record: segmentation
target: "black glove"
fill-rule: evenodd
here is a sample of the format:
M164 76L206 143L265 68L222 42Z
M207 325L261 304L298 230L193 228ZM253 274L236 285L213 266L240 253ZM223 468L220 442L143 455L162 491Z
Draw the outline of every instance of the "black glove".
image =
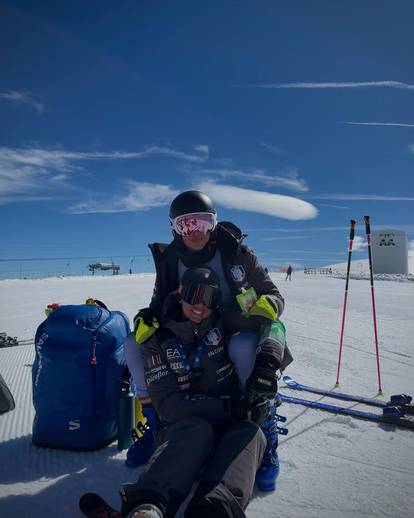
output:
M270 399L274 398L278 389L278 384L277 371L280 365L276 358L271 354L261 352L258 354L253 371L246 383L246 399L249 401L254 401L259 397L264 397Z
M137 343L141 344L151 337L159 327L159 322L158 322L156 313L150 308L144 308L139 311L133 320L134 324L134 333Z
M259 425L268 418L269 410L269 400L266 398L258 398L249 401L244 398L237 399L225 397L221 398L225 401L225 405L229 403L230 409L230 414L232 422L237 422L247 420L254 422Z
M254 399L246 400L246 416L248 420L253 422L260 426L268 417L270 404L268 398L262 397L257 397Z

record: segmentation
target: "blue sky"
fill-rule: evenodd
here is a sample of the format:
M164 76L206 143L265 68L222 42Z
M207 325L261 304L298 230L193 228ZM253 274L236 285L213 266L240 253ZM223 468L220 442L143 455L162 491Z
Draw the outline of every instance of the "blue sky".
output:
M0 183L0 277L49 273L80 273L91 260L114 261L134 271L152 270L146 243L169 240L168 205L177 192L198 187L213 197L221 219L236 222L248 235L247 240L266 266L318 266L346 261L349 218L358 220L355 259L365 258L363 215L371 215L372 229L390 227L406 231L410 243L414 240L414 42L412 35L414 4L410 1L214 1L32 2L20 0L0 3ZM51 261L21 261L35 258L62 259Z

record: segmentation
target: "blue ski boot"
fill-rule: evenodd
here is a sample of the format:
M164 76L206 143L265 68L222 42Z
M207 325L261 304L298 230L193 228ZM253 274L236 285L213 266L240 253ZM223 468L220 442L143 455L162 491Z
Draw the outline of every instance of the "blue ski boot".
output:
M257 488L261 491L274 491L276 486L276 480L279 474L280 468L277 451L278 443L277 419L275 406L279 406L280 402L276 400L275 404L271 404L270 406L268 419L262 423L261 428L267 440L267 443L262 463L256 474L256 482Z
M127 452L126 461L127 466L134 468L141 466L147 463L154 451L154 434L158 428L158 417L154 408L151 404L143 407L143 414L146 419L145 425L141 422L138 423L132 432L133 443L129 448Z

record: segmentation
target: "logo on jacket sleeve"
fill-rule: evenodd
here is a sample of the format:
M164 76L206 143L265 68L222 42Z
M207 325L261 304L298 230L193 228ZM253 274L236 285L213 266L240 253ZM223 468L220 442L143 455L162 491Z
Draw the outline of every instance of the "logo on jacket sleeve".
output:
M241 265L236 265L230 268L230 274L232 278L234 281L239 283L244 281L246 277L246 272L243 266Z
M156 353L151 355L146 358L146 365L148 369L154 368L160 366L163 362L160 354Z
M214 329L210 330L204 338L204 343L208 346L215 346L219 344L222 338L222 336L218 328L212 328Z

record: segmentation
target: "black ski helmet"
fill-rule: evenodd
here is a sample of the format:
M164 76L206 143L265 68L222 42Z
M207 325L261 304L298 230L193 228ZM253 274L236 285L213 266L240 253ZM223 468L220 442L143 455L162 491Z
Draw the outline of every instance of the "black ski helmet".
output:
M170 219L172 220L181 215L202 212L216 214L216 210L209 196L197 190L189 190L181 193L172 201L169 214Z
M183 275L181 280L182 290L181 294L182 300L191 305L202 303L208 308L213 310L219 308L221 297L220 283L218 275L210 268L206 266L201 267L193 267L186 270Z
M181 285L185 286L190 283L197 285L203 285L218 289L220 289L220 281L218 276L214 270L209 267L205 266L199 267L192 267L186 270L183 275L181 281Z

